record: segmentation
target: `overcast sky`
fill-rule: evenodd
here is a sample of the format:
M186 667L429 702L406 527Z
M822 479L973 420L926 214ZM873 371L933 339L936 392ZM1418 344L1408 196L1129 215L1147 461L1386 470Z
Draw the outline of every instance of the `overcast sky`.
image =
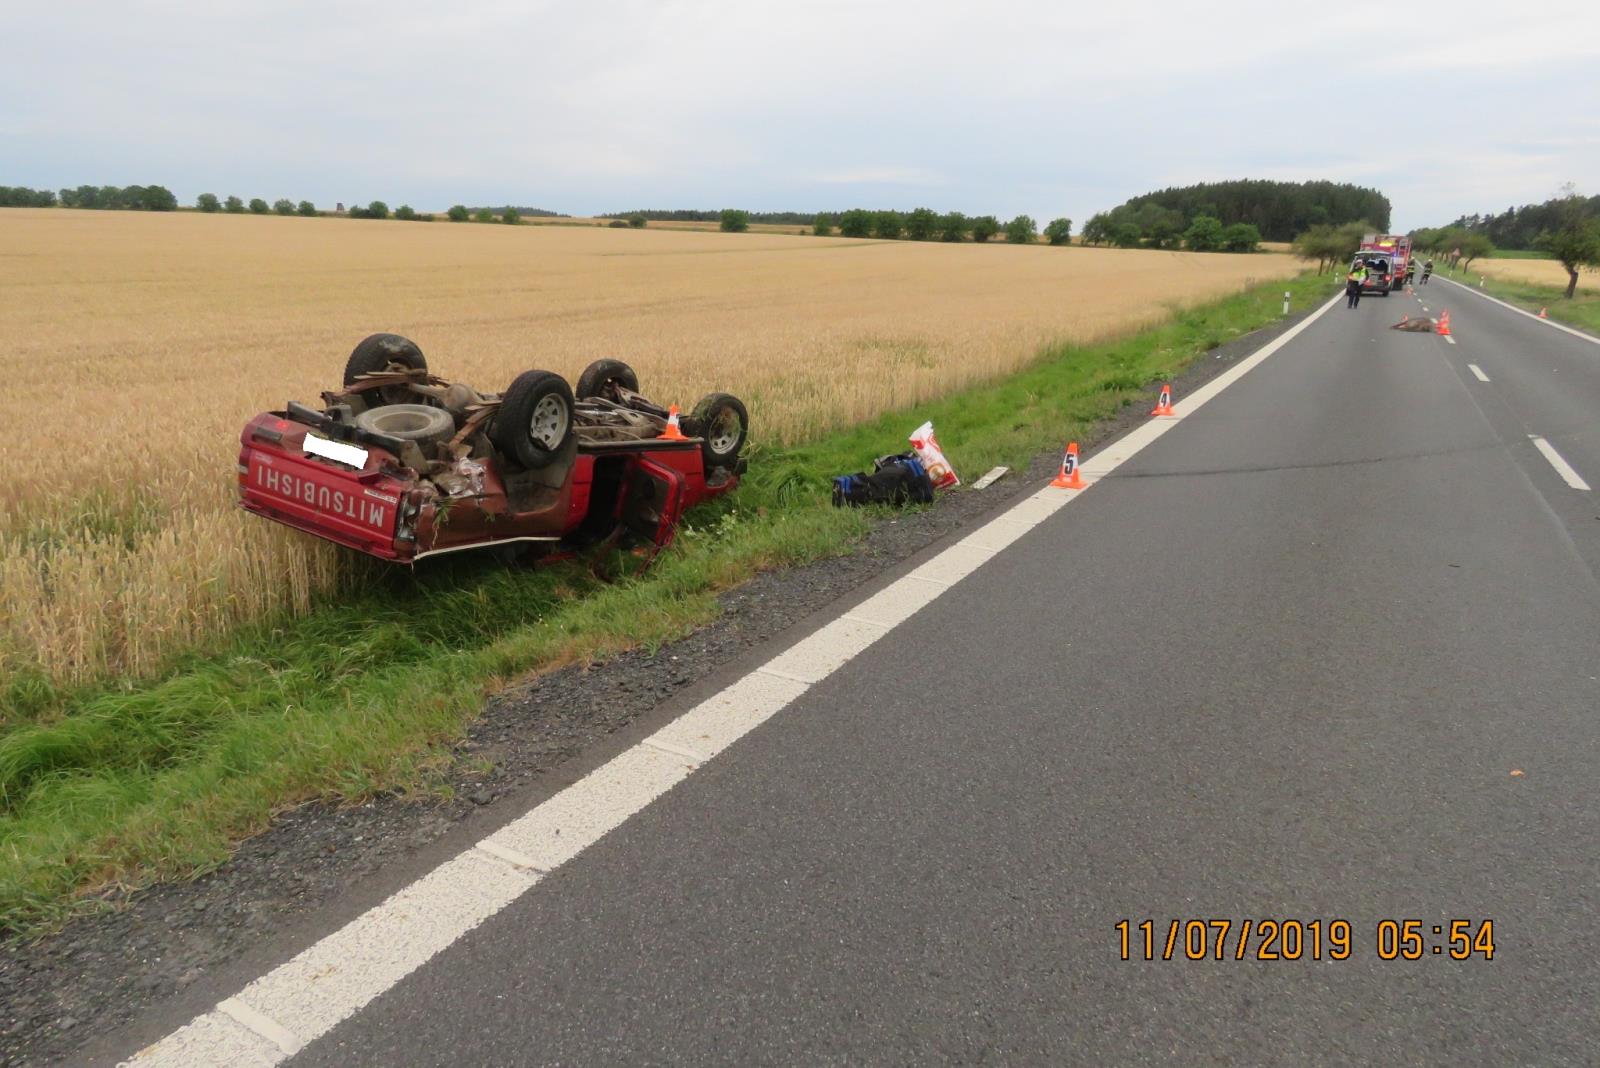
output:
M1153 0L1087 5L1017 0L943 5L922 0L766 3L756 0L309 3L212 1L66 3L2 6L0 20L0 185L166 184L187 204L200 192L350 202L376 199L436 210L454 203L520 203L581 215L647 206L799 210L909 206L1075 220L1164 185L1243 177L1346 179L1389 194L1400 230L1551 197L1564 181L1600 193L1600 2L1374 2L1327 6L1245 0L1206 4Z

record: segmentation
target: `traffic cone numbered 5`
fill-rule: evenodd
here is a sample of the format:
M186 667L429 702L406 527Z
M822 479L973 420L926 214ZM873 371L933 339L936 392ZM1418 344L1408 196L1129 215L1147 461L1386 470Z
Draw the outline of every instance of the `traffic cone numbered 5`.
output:
M657 440L667 440L680 441L689 439L681 430L679 406L672 404L669 408L667 423L663 432Z
M1450 319L1448 310L1443 310L1437 328L1437 334L1441 336L1451 336Z
M1072 489L1076 490L1086 488L1087 484L1082 480L1078 464L1078 446L1076 442L1070 442L1066 448L1058 475L1050 484L1053 488Z
M1167 417L1175 416L1171 401L1171 389L1170 384L1164 384L1160 392L1157 405L1151 413L1152 416Z

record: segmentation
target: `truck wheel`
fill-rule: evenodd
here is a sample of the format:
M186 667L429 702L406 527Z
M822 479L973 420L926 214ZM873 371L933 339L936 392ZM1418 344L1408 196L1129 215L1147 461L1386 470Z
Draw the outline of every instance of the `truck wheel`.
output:
M703 438L702 453L706 468L731 467L741 451L748 435L748 413L742 402L734 396L723 393L712 393L702 398L693 409L688 422L694 435Z
M520 374L505 392L490 427L489 436L497 448L526 468L535 469L545 466L557 458L573 434L574 394L564 379L549 371L531 370Z
M578 400L600 397L612 400L618 400L612 387L619 386L632 392L638 392L639 386L637 374L630 366L620 360L602 359L589 364L578 378L575 393Z
M447 441L454 435L456 429L454 419L448 411L422 404L403 403L370 408L355 416L356 425L366 430L417 443L423 447Z
M427 370L426 360L420 348L411 340L397 334L379 333L368 336L355 347L347 361L342 381L346 388L352 386L361 375L391 370ZM382 406L409 402L415 395L403 386L390 386L377 390L377 399Z

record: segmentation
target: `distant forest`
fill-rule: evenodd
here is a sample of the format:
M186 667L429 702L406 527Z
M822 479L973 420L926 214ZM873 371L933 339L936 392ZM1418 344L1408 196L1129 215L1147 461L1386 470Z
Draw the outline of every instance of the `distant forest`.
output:
M1478 214L1460 217L1451 225L1485 235L1497 248L1519 250L1535 249L1540 233L1560 230L1563 221L1561 214L1565 202L1561 199L1553 198L1543 203L1512 207L1499 214ZM1587 218L1600 219L1600 195L1581 199L1581 213Z
M1164 245L1165 236L1184 232L1199 215L1216 218L1225 226L1238 223L1254 225L1266 241L1288 241L1313 225L1325 224L1335 226L1362 220L1381 232L1390 225L1391 207L1389 199L1377 190L1346 183L1315 181L1301 183L1264 180L1236 180L1170 188L1136 197L1109 211L1096 216L1084 227L1086 241L1094 234L1114 243L1119 230L1126 237L1130 227L1137 228L1147 244Z
M467 209L470 213L476 214L481 211L487 211L497 216L501 216L508 210L513 210L523 217L570 218L570 214L538 208L508 205L498 206L474 206Z
M637 217L653 221L704 222L719 222L721 217L721 210L705 210L683 209L676 210L646 209L626 212L603 213L595 217L623 219ZM749 222L768 224L809 225L814 223L817 213L791 212L749 212Z

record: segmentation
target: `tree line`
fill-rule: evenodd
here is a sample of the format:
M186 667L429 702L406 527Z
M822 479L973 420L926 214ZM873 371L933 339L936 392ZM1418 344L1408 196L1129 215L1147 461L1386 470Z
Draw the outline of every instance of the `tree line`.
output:
M958 242L969 240L982 243L1002 234L1007 242L1023 244L1036 242L1040 235L1039 226L1031 216L1021 214L1004 223L992 215L969 217L960 212L939 213L930 208L920 207L911 211L854 209L839 213L819 212L811 216L811 231L818 236L830 236L836 232L843 237L897 240ZM744 232L761 215L738 209L725 209L717 215L722 232ZM1071 238L1071 219L1057 218L1044 227L1044 236L1050 245L1066 245Z
M1106 245L1122 248L1185 249L1190 251L1245 253L1255 252L1263 237L1255 225L1241 222L1226 225L1214 215L1201 214L1188 221L1178 212L1153 205L1144 205L1130 216L1118 219L1115 212L1096 214L1085 224L1082 237L1084 244L1099 246Z
M1347 183L1323 181L1289 182L1247 179L1173 187L1129 199L1121 205L1091 218L1084 226L1085 242L1133 247L1176 247L1197 217L1216 218L1224 228L1237 224L1253 225L1262 241L1287 241L1314 226L1336 226L1364 220L1380 231L1389 225L1391 210L1389 199L1376 190Z
M722 210L679 209L675 210L653 209L640 209L631 211L601 213L595 218L629 220L640 218L649 221L702 222L719 222L722 216ZM784 211L780 212L748 212L749 221L760 224L795 225L813 225L817 213Z
M1587 218L1600 220L1600 196L1584 197L1575 193L1552 198L1542 203L1510 207L1501 213L1463 215L1449 225L1454 228L1484 235L1498 248L1525 250L1537 249L1540 235L1559 230L1565 223L1567 216L1574 213Z
M179 205L175 196L167 187L158 185L102 186L82 185L75 188L56 191L16 187L0 186L0 207L55 207L58 203L61 207L97 210L124 210L175 211Z
M1364 237L1382 231L1364 219L1338 226L1317 225L1296 236L1292 245L1294 253L1301 259L1318 262L1318 271L1341 269L1352 261ZM1422 228L1411 232L1413 256L1438 257L1448 266L1466 268L1473 260L1491 255L1495 248L1484 235L1471 233L1458 227Z

